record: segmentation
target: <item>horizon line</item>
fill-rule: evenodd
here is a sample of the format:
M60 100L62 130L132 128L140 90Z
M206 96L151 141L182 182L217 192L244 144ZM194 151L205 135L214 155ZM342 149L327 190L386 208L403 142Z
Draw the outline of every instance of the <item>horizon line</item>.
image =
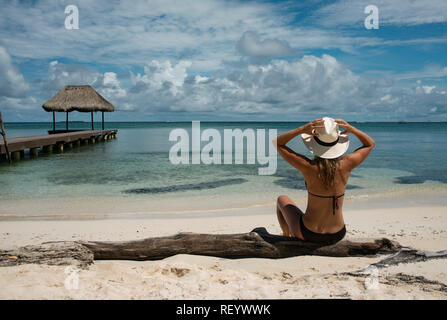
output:
M283 123L306 123L310 121L306 120L299 120L295 121L285 120L257 120L232 120L228 121L224 120L190 120L188 121L184 120L174 121L158 120L160 121L108 121L104 123L190 123L196 121L207 123L216 123L214 122L230 123L234 122L235 123L241 122L254 123L270 123L274 122ZM347 122L351 123L399 123L403 124L408 123L447 123L447 121L435 121L429 120L421 121L423 120L415 121L402 120L388 121L360 121L355 120ZM44 123L48 123L52 124L52 121L8 121L3 124L29 124ZM91 124L91 121L74 120L76 121L69 121L69 123L82 123ZM64 121L56 121L56 123L67 123ZM92 123L101 123L101 121L95 121Z

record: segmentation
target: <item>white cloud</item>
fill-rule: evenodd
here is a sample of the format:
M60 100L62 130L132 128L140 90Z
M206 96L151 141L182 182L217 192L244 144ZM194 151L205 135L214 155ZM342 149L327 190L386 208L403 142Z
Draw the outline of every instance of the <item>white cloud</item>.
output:
M243 114L250 114L254 116L270 115L269 118L284 119L300 119L326 115L335 116L343 115L347 117L374 120L402 119L432 114L434 105L436 114L447 116L447 102L442 97L442 93L445 89L419 82L414 88L396 86L388 79L368 80L357 75L331 55L314 56L308 55L292 61L277 60L261 65L248 65L240 70L210 77L203 81L197 81L201 76L187 77L188 71L186 65L172 64L167 62L153 61L149 64L158 68L145 68L145 73L134 76L128 97L138 110L145 112L192 112L207 113L216 117L231 117ZM176 68L182 69L179 77L167 77Z
M273 39L267 39L261 40L259 34L253 31L246 31L238 41L236 45L236 49L244 55L256 57L278 57L292 55L297 54L297 51L292 49L287 41L283 40Z
M409 80L413 79L432 78L437 78L446 77L447 75L447 67L445 67L438 65L428 65L421 70L413 71L409 71L400 73L393 76L395 80Z
M325 6L315 12L312 18L318 20L320 24L327 27L343 26L359 28L358 27L364 28L363 23L368 14L363 13L366 6L373 4L379 9L379 27L385 25L390 24L404 26L447 22L447 1L443 0L402 0L398 1L382 0L376 0L372 2L369 0L341 0Z
M396 85L390 79L382 78L372 81L357 75L331 55L324 54L320 57L309 55L291 61L275 59L268 63L247 65L237 71L233 70L226 73L220 73L210 76L190 75L191 62L186 60L174 62L167 60L153 60L146 65L142 74L130 74L130 87L123 86L118 75L110 71L101 73L81 65L68 65L53 61L49 63L48 73L40 82L45 93L48 88L52 88L51 96L67 84L90 84L119 110L129 112L139 112L140 114L169 113L173 115L192 113L207 114L215 118L236 118L242 114L249 115L253 119L264 116L264 119L306 119L327 115L337 117L341 115L349 119L376 120L404 119L414 117L434 116L438 119L447 116L446 88L419 80L411 87L403 87ZM3 98L0 103L7 108L18 110L36 110L40 108L41 99L29 98Z
M41 0L31 6L25 3L13 2L2 4L2 15L0 15L0 30L10 30L2 35L1 42L16 55L25 58L51 59L56 56L60 56L82 62L101 61L113 64L120 64L124 63L141 65L146 62L148 56L160 59L162 57L173 59L185 54L209 66L220 67L222 59L235 58L234 42L241 36L241 30L251 29L256 30L270 25L273 29L279 20L272 14L271 5L256 3L247 3L235 1L231 4L225 1L213 0L204 0L184 1L168 0L158 1L134 0L131 5L122 2L98 1L77 1L80 23L79 30L64 30L64 4Z
M25 80L23 76L12 63L12 60L6 49L0 46L0 96L8 97L13 98L23 97L29 89L29 85Z
M328 55L324 55L320 58L313 56L305 56L292 62L281 60L275 60L266 65L249 65L241 72L234 72L224 76L210 78L205 81L185 81L187 74L185 64L180 62L173 67L167 62L152 61L150 65L158 68L145 68L145 74L133 76L133 87L129 90L135 93L143 101L150 101L149 107L179 111L209 111L245 113L261 112L268 113L290 110L300 110L306 108L317 108L327 105L341 104L343 98L356 92L358 77L332 57ZM181 75L176 77L167 76L173 74ZM181 68L181 72L172 72Z
M25 118L25 120L29 121L30 112L35 111L41 112L41 103L36 98L32 96L28 97L12 97L0 96L0 104L3 110L12 110L21 112L25 112L24 114L28 115L28 119ZM5 120L6 117L2 120L7 121L12 121L9 119Z
M422 88L426 94L430 94L433 90L434 88L435 90L436 86L422 86Z
M2 34L0 41L15 57L39 59L52 59L62 57L80 62L106 63L110 65L144 65L148 58L160 60L165 59L173 60L181 57L193 63L191 67L196 71L212 71L225 69L229 62L236 62L240 58L234 44L240 39L240 49L246 54L258 56L280 56L296 51L289 48L310 49L338 49L348 52L354 52L357 48L382 42L373 36L364 37L352 36L341 33L337 30L323 30L311 27L307 24L293 25L289 23L296 13L284 11L284 4L257 2L206 0L182 1L169 0L157 1L133 0L131 6L124 2L94 1L77 1L80 23L79 30L64 30L64 5L50 0L41 0L31 6L20 2L8 2L2 5L2 15L0 15L0 30L9 30ZM247 33L241 40L241 35L248 30L262 33L263 40L253 33Z
M153 60L144 67L145 74L143 75L139 74L135 75L132 74L132 81L135 87L136 86L150 87L159 90L168 84L171 93L175 95L178 93L178 88L182 87L187 76L186 69L193 64L189 61L179 61L176 65L172 66L169 60L161 61Z
M93 87L97 89L105 98L110 99L114 99L125 98L127 94L125 89L121 88L120 82L117 78L117 74L113 72L105 72L104 75L97 75L96 80L92 83Z
M99 74L94 70L81 65L65 64L60 63L57 61L52 61L49 63L48 74L43 76L43 78L38 80L42 85L42 90L48 97L53 95L67 85L76 85L91 84L98 78Z
M196 82L197 83L205 82L210 79L207 77L203 77L199 75L196 75L194 78L194 79Z

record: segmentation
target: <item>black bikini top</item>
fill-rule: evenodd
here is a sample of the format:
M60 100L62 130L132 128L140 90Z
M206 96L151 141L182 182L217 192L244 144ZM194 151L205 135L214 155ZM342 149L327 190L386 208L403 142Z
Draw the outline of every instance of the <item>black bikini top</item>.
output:
M309 194L310 194L317 197L324 198L332 198L333 206L333 215L335 215L335 210L339 208L338 205L338 198L342 197L344 196L344 192L342 195L336 196L325 196L317 195L312 193L308 190L307 190ZM307 188L307 183L305 180L306 190Z

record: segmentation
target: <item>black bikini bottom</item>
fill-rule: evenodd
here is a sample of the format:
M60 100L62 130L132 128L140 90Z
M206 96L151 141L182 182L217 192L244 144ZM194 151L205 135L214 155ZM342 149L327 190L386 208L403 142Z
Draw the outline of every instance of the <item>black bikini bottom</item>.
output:
M320 233L316 233L306 228L303 222L303 215L301 215L300 218L301 233L306 241L325 244L334 244L339 241L343 239L346 233L346 229L345 226L339 231L335 233L330 233L324 234Z

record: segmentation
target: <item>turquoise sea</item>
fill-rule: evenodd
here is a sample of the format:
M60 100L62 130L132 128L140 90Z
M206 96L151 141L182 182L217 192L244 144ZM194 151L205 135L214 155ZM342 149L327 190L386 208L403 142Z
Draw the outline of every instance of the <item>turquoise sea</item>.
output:
M163 207L178 206L180 200L184 210L197 208L200 202L206 208L211 203L218 203L222 206L236 207L244 205L255 205L272 201L280 194L286 193L298 199L305 199L306 194L302 175L279 158L276 174L269 176L258 176L259 164L210 165L201 164L175 165L169 161L169 150L176 143L169 140L169 133L176 128L183 128L191 132L191 122L172 123L166 122L127 123L106 123L106 128L118 129L117 139L77 148L60 154L40 155L38 159L31 160L27 157L10 167L5 160L0 163L0 215L13 201L48 202L85 200L115 203L121 199L127 201L145 201ZM368 159L352 173L347 190L347 198L384 197L415 192L443 192L447 190L447 123L351 123L375 139L376 147ZM277 129L279 134L304 124L295 122L201 122L201 129L213 128L222 133L224 129ZM15 137L45 134L52 127L52 123L6 123L7 137ZM311 156L298 137L289 144L297 152ZM70 124L70 129L89 129L90 123L75 122ZM361 145L359 141L351 135L349 153ZM64 128L66 123L57 123L58 127ZM148 212L156 207L148 207ZM94 126L100 128L99 123Z

